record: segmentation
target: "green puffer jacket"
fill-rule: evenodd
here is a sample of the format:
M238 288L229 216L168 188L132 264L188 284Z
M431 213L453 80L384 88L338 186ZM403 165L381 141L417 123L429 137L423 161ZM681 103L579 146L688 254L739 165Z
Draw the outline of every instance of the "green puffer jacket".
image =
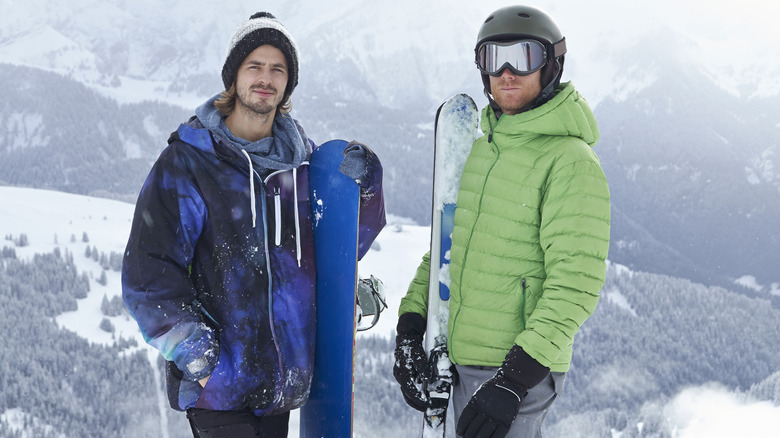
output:
M453 363L464 365L499 366L514 343L519 345L532 357L555 372L567 372L571 362L573 339L582 324L595 310L605 278L610 226L610 200L608 186L598 158L591 148L598 141L599 133L593 113L571 83L560 85L555 97L540 107L517 115L504 115L498 122L490 106L482 110L481 128L486 135L475 141L462 176L452 237L449 331L448 347ZM399 313L414 312L427 316L428 258L426 254L400 306Z

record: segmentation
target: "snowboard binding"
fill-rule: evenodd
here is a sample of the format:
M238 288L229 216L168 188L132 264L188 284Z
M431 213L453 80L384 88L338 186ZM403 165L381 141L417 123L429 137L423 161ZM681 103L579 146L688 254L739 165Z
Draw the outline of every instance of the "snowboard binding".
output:
M357 307L356 311L357 319L357 331L365 331L375 326L379 319L381 312L388 307L385 300L384 285L381 280L372 275L368 278L359 278L356 297L357 299ZM363 324L363 317L372 317L371 323Z

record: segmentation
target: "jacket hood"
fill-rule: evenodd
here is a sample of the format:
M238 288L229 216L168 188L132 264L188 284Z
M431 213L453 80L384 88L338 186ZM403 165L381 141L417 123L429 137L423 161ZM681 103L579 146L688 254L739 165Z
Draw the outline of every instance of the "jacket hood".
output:
M302 128L291 116L277 112L274 118L272 136L252 143L233 135L226 126L224 118L214 105L214 101L220 96L215 95L196 109L196 114L185 124L181 124L176 133L181 140L203 151L217 155L221 159L232 161L242 160L249 175L248 181L253 228L257 225L257 216L255 182L253 171L263 180L278 171L292 171L293 180L297 182L297 170L309 157L311 149L307 147L309 143ZM295 214L295 223L299 221L297 208ZM298 239L298 228L296 228L296 242ZM169 143L176 138L172 136ZM294 192L297 199L297 188Z
M309 142L302 127L290 115L277 112L273 125L273 136L259 140L253 143L235 136L230 132L225 123L225 118L213 104L220 94L217 94L196 108L195 117L190 119L186 125L190 128L207 130L226 144L234 147L240 151L246 151L251 157L253 162L257 168L269 170L290 170L298 167L307 159L310 152ZM193 133L192 139L198 141L197 144L186 140L182 130L185 125L179 128L179 134L182 139L197 147L201 147L211 142L211 136L207 133Z
M482 110L481 129L490 139L493 132L514 135L520 133L554 136L567 136L579 138L592 147L598 142L600 135L595 118L586 100L576 91L572 82L567 82L560 85L555 96L546 103L539 107L516 115L502 115L498 121L492 108L488 105Z

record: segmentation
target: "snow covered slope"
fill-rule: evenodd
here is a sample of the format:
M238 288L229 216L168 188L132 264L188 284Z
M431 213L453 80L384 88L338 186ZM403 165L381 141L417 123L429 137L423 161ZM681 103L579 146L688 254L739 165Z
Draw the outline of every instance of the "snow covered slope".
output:
M100 307L104 296L108 298L121 297L120 272L106 269L86 255L86 247L97 248L98 252L123 254L135 208L131 204L103 199L44 190L0 186L0 231L4 237L26 234L29 246L15 248L18 258L29 258L38 253L50 253L56 248L74 254L74 261L79 271L87 273L90 278L90 291L87 298L78 301L78 310L60 315L56 319L60 325L77 333L91 342L109 345L114 342L110 333L100 330L98 326L104 317ZM429 245L429 228L413 225L399 218L390 218L390 223L380 235L374 246L359 265L361 276L375 275L385 283L389 309L382 313L379 323L367 333L390 336L394 331L398 304L422 257ZM135 338L141 346L145 344L134 321L123 315L109 318L116 329L115 337ZM106 286L96 282L106 272ZM11 242L5 241L1 246L14 246ZM82 241L85 234L89 241Z

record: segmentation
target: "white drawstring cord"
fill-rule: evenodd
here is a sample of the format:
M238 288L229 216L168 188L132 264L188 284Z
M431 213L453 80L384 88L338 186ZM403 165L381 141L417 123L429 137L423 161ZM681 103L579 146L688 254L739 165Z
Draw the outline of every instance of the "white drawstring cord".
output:
M301 253L300 230L299 211L298 207L297 186L297 168L292 168L293 177L294 199L295 227L296 229L296 251L298 267L301 267Z
M252 223L254 229L256 226L256 205L254 183L254 170L252 162L250 157L246 150L241 149L241 151L248 160L249 167L250 189L251 208L252 216Z
M298 267L300 267L302 258L301 252L300 231L300 221L298 204L297 185L297 168L292 168L293 178L294 200L295 227L296 231L295 241L296 239L296 254ZM251 207L253 228L256 227L256 208L254 182L254 171L251 159L246 150L241 149L241 151L244 155L247 158L250 170L250 191ZM279 227L282 225L278 223L274 226Z

